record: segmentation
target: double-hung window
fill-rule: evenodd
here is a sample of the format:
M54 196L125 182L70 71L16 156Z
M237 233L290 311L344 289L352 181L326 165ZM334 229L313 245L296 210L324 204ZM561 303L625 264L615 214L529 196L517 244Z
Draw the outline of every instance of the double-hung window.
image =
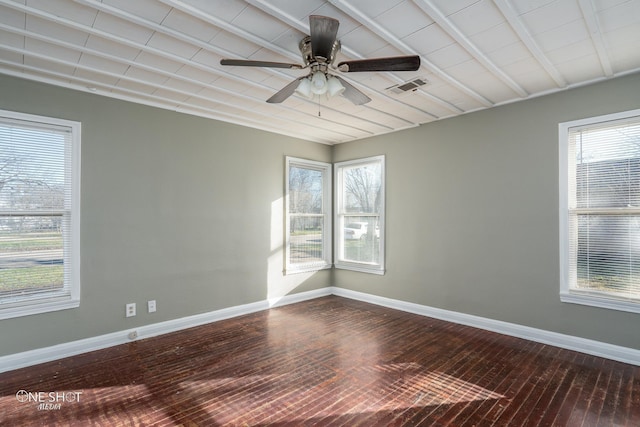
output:
M385 161L384 155L336 163L334 172L336 185L335 200L335 267L378 274L384 274L384 259Z
M561 301L577 303L640 313L640 110L635 110L560 124L560 161Z
M313 271L331 267L331 164L291 157L286 157L285 199L286 221L286 262L285 269L287 273Z
M0 319L71 308L79 305L80 282L79 225L80 190L79 186L80 168L80 123L63 120L4 111L0 111Z

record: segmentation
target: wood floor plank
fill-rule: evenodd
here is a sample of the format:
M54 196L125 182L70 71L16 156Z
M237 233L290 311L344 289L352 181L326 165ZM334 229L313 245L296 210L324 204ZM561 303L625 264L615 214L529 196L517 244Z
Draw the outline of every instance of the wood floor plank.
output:
M575 369L573 369L573 365L580 354L572 351L573 357L559 363L559 375L553 379L549 385L541 394L540 400L530 418L530 422L535 423L540 427L549 426L554 425L554 421L557 416L558 411L564 404L567 391L570 387L575 376Z
M334 296L330 296L248 315L0 374L0 425L21 426L272 426L553 426L640 426L640 367L395 310ZM17 393L23 390L29 393L51 392L70 397L77 392L77 401L61 401L59 409L42 409L39 401L27 400Z

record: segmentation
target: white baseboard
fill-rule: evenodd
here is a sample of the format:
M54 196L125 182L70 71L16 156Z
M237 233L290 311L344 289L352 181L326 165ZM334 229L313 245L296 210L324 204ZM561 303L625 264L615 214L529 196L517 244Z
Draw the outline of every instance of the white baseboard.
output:
M338 296L349 298L386 307L416 314L465 325L541 343L635 365L640 367L640 350L633 349L578 337L548 331L506 322L481 317L402 301L341 288L333 287L331 293Z
M478 328L554 346L640 366L640 350L595 341L467 314L455 312L336 287L327 287L321 289L284 296L280 298L261 301L139 327L52 346L0 357L0 372L4 372L30 366L130 342L129 333L136 331L137 340L156 336L272 308L330 295L344 297L403 311Z
M272 307L281 306L329 295L331 294L331 287L284 296L280 298L256 302L186 317L133 328L121 331L33 350L23 352L0 357L0 372L4 372L30 366L109 347L185 329L268 309ZM137 337L133 340L128 338L131 332L137 332Z

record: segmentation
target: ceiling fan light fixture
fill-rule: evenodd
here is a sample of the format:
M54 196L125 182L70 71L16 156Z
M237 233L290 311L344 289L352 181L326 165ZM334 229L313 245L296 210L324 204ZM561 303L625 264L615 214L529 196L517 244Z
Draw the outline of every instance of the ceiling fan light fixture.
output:
M345 87L337 77L330 75L328 75L321 71L316 71L311 76L301 79L300 82L295 90L295 92L309 99L313 99L315 96L322 97L328 100L329 98L340 95L345 91Z
M299 49L302 56L303 65L270 61L234 59L222 59L219 64L227 66L267 67L278 68L301 69L310 68L311 74L295 79L267 100L268 103L281 103L295 93L311 99L329 98L341 94L355 105L362 105L372 100L368 96L345 80L335 75L330 74L328 70L344 72L376 72L417 71L420 67L420 55L412 55L343 61L334 67L334 61L341 48L341 43L337 38L339 21L331 17L316 15L309 15L309 22L310 35L305 36L299 43Z

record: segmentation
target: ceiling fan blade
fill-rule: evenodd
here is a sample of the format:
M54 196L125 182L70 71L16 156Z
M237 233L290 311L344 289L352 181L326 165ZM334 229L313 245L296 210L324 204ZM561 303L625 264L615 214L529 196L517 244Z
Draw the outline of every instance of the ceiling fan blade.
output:
M221 65L228 66L237 66L260 67L280 68L299 69L304 67L299 64L286 63L265 61L245 60L235 59L222 59L220 62Z
M328 17L316 15L312 15L309 17L310 23L310 31L312 54L314 58L321 57L329 60L331 59L333 47L336 40L339 24L338 20Z
M281 103L293 94L298 86L300 81L301 80L309 76L304 76L299 78L298 78L293 81L276 93L265 102L270 103Z
M342 95L356 105L362 105L371 101L371 98L370 98L358 89L346 81L342 78L334 75L334 77L338 79L341 82L345 89Z
M415 71L419 69L420 65L420 57L416 55L414 56L405 56L367 59L361 60L345 61L338 64L338 69L343 72L355 72L378 71Z

